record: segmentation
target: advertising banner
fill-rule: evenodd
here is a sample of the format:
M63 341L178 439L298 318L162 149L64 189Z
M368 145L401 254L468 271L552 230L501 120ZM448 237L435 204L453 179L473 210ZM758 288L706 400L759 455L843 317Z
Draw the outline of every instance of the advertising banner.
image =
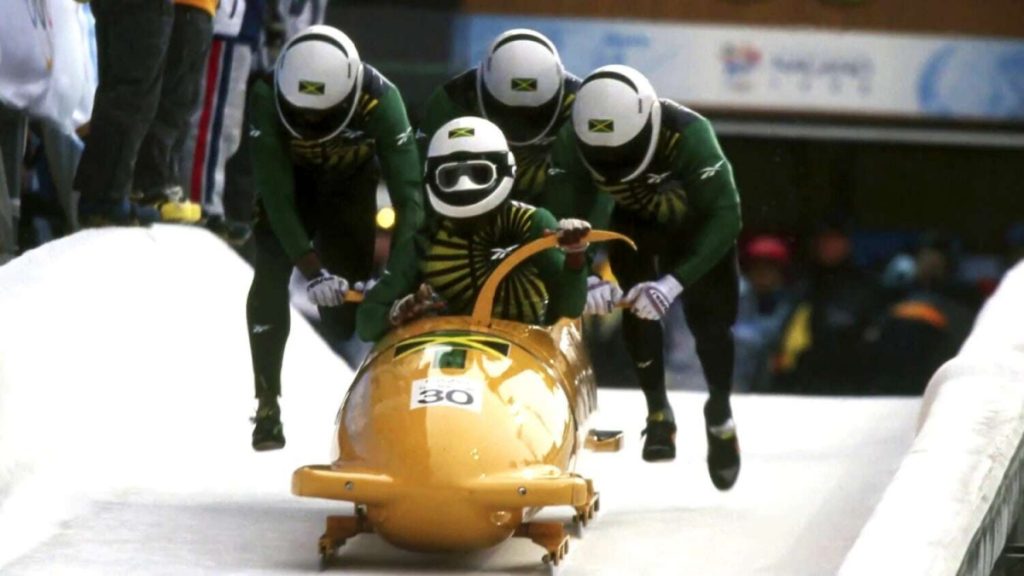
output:
M631 65L649 76L659 93L698 108L834 113L1005 121L1024 121L1024 41L985 39L951 36L902 35L803 28L776 28L573 18L519 17L504 15L466 15L457 23L451 65L456 69L476 64L494 37L504 30L519 27L534 28L553 39L568 70L581 76L600 66L613 63Z

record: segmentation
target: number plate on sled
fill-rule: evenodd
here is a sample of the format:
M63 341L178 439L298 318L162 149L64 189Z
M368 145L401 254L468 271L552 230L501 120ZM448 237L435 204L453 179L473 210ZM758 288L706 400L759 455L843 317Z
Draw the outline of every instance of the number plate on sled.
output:
M410 409L443 406L454 407L477 412L481 411L483 391L483 386L480 380L458 377L432 377L413 381L410 402Z

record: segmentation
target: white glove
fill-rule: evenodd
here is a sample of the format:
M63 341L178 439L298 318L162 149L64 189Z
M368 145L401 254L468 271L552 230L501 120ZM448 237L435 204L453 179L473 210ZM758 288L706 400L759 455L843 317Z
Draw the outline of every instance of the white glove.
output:
M658 321L668 312L672 302L684 291L682 285L671 275L667 275L658 280L640 283L632 288L627 295L625 300L631 304L631 311L641 319Z
M591 225L585 220L570 218L559 220L556 235L559 241L560 248L567 253L574 253L586 251L588 247L589 243L585 241L585 237L591 231Z
M376 278L372 278L365 281L358 281L353 284L352 289L357 292L363 293L364 294L370 291L380 280Z
M393 303L389 313L389 320L393 326L403 325L429 313L440 311L444 308L445 304L443 300L428 283L422 283L416 292L407 295Z
M590 224L584 220L570 218L560 220L555 234L558 239L559 246L566 256L565 267L569 270L580 270L586 265L586 253L589 243L585 240L591 229Z
M345 295L348 290L349 286L348 282L343 278L332 274L326 270L321 270L321 275L309 281L306 288L309 299L313 304L319 307L334 307L342 305L345 301Z
M584 310L584 315L598 315L611 313L622 298L623 292L617 283L608 282L596 276L589 276L587 279L587 285L588 289L586 303Z

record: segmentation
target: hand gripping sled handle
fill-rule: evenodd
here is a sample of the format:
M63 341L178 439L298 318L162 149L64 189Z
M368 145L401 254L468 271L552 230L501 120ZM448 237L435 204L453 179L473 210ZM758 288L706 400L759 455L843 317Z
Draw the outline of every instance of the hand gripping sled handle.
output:
M472 324L477 325L486 325L490 323L493 309L493 304L497 289L501 282L509 272L521 263L538 253L558 246L558 238L552 234L532 241L518 248L505 258L491 274L486 281L477 297L472 314ZM583 239L590 243L601 243L616 240L625 242L635 251L637 246L629 237L615 232L600 230L591 230Z

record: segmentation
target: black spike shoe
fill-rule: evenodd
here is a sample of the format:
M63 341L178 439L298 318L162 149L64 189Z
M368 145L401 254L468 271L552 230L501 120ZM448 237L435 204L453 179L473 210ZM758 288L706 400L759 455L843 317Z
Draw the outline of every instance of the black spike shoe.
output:
M252 436L252 446L255 451L264 451L275 450L283 448L286 442L283 433L283 426L280 419L280 408L276 402L261 404L255 416L250 420L255 424Z
M704 407L706 436L708 446L707 463L709 475L714 486L722 492L731 489L737 480L740 469L740 453L735 423L727 406L724 414L711 414L710 401Z
M675 445L676 426L671 411L663 410L648 415L646 428L642 431L642 435L645 439L642 454L644 460L650 462L674 460L676 452Z

